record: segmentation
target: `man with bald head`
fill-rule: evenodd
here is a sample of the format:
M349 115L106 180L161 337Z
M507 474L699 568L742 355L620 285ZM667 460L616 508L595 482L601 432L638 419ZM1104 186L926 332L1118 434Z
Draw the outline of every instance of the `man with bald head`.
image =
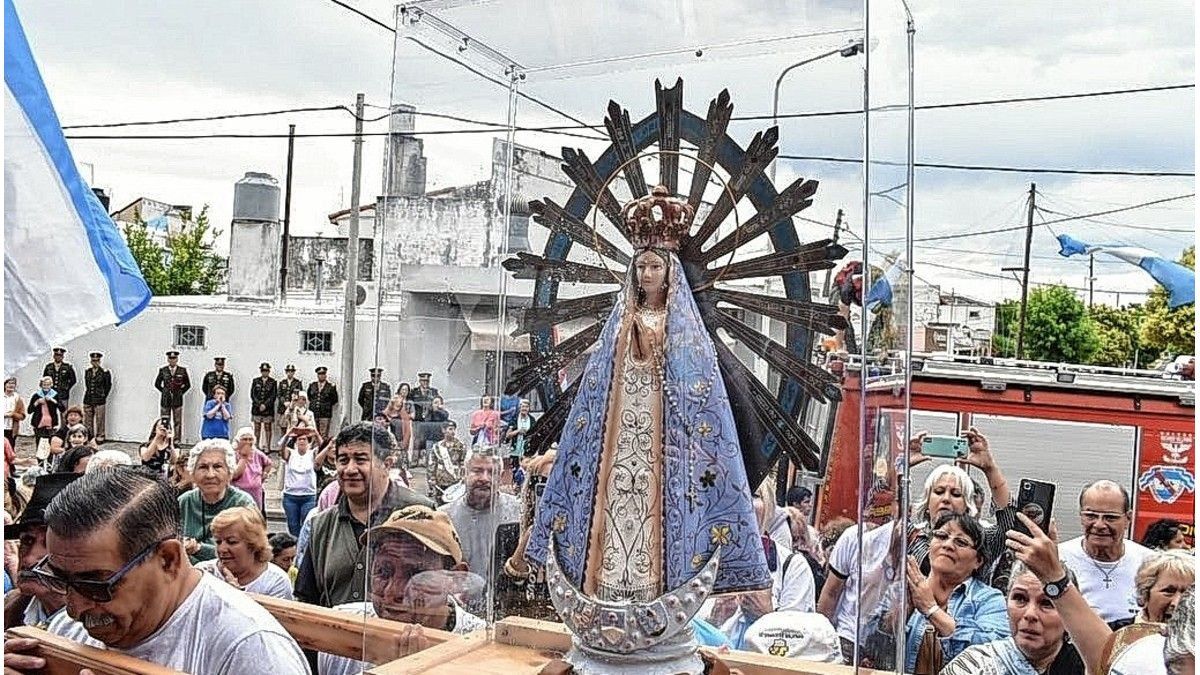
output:
M1060 559L1077 573L1079 590L1092 608L1114 629L1128 625L1139 611L1136 594L1135 575L1142 562L1151 551L1131 540L1126 539L1132 516L1129 493L1117 483L1107 480L1100 480L1085 486L1079 497L1080 516L1083 536L1061 543L1059 547Z

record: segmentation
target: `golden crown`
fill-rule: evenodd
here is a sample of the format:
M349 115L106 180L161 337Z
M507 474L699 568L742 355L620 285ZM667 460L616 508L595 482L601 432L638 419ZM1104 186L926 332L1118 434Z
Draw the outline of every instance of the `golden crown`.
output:
M661 184L653 188L651 194L629 202L621 209L629 240L638 249L654 247L675 250L679 249L680 240L689 232L694 216L694 208L685 201L672 196L668 189Z

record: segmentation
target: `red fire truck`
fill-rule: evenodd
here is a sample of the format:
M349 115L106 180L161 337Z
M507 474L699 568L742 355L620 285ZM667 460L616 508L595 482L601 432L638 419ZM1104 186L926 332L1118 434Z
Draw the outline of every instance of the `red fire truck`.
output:
M994 454L1014 491L1023 477L1056 483L1055 516L1062 540L1081 534L1076 502L1083 485L1105 477L1125 486L1133 498L1134 522L1131 537L1139 540L1149 524L1163 517L1185 522L1188 539L1194 542L1195 482L1195 382L1163 378L1162 373L1059 364L913 354L911 403L913 431L952 436L973 425L988 437ZM841 515L857 520L859 496L884 486L888 461L904 447L905 397L903 375L888 374L886 366L868 366L866 424L862 418L862 363L851 362L845 370L841 403L810 409L803 420L810 434L828 450L820 468L817 512L819 523ZM913 469L912 492L917 495L933 462L926 462ZM885 508L886 497L875 500L874 509ZM866 479L860 485L860 462Z

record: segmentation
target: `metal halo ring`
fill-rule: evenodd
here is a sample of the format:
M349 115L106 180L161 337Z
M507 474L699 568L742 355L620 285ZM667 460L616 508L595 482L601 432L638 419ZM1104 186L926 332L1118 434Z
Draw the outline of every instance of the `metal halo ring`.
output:
M611 270L598 250L599 244L597 224L598 204L600 198L618 176L622 175L625 168L634 162L639 161L644 157L664 155L668 154L686 157L709 168L711 176L715 176L720 182L725 193L729 196L732 205L731 212L734 218L735 245L725 265L721 266L717 277L708 283L691 289L693 292L711 287L721 278L731 262L740 243L740 219L737 214L736 199L728 183L717 171L715 166L704 161L692 153L675 150L660 150L646 150L625 161L611 172L609 177L602 185L592 209L593 250L599 255L602 266L614 277L618 285L624 284L624 279Z

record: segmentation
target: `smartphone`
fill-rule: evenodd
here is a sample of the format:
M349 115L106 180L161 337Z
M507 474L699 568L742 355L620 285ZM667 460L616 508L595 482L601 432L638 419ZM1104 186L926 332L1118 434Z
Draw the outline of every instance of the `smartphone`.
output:
M921 453L928 457L951 459L961 459L968 456L968 442L966 438L958 436L940 436L930 435L922 438Z
M1022 479L1019 486L1017 501L1017 512L1023 513L1046 533L1052 515L1054 499L1056 488L1055 484L1031 479ZM1021 520L1016 520L1015 529L1027 535L1031 534Z

